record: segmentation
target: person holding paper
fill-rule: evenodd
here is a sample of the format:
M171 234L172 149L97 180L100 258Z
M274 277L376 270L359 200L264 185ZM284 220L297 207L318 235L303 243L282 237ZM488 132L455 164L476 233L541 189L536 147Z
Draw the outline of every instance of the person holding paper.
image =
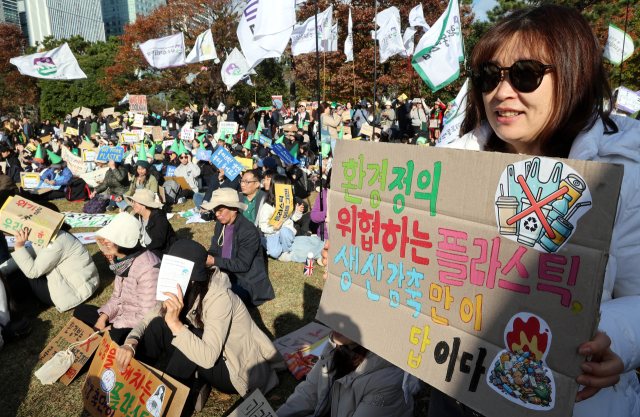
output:
M96 232L96 237L101 239L101 248L107 253L114 256L114 262L109 267L115 274L113 293L105 305L100 308L94 305L84 304L77 306L73 316L102 333L108 330L112 340L119 344L123 343L133 327L156 305L156 289L158 281L160 259L151 251L143 247L139 240L141 235L145 237L143 224L128 213L120 213L105 227ZM151 243L150 237L146 236L143 241L147 245Z
M277 411L277 417L324 416L341 417L345 416L380 417L413 417L413 405L412 391L406 391L411 401L406 401L403 387L404 371L364 347L359 345L340 333L333 331L318 361L307 375L305 380L296 387L295 391ZM410 379L418 379L409 375Z
M143 235L140 240L143 245L148 250L152 251L158 258L162 259L163 255L167 253L171 247L177 240L177 235L168 220L164 211L162 209L163 203L155 201L155 194L151 191L147 189L137 189L133 196L125 196L125 200L132 206L136 218L143 224L144 230ZM145 243L147 236L150 240L150 243Z
M320 109L321 115L321 123L323 128L328 130L332 140L338 139L339 137L338 128L342 121L342 117L343 109L337 110L335 114L331 115L331 106L329 103L323 102Z
M73 176L72 172L67 168L67 164L63 161L61 157L50 151L48 151L50 160L51 160L52 164L49 169L48 169L41 174L41 183L55 187L61 187L61 189L56 190L52 190L41 195L37 196L37 200L52 200L60 198L64 198L65 194L64 189L68 182Z
M227 188L222 188L213 192L210 203L203 204L202 209L213 211L217 221L215 225L207 260L207 266L216 266L229 275L232 285L232 289L246 304L258 306L276 297L267 272L259 231L251 221L238 212L242 210L247 210L247 204L241 203L237 191Z
M180 164L174 172L174 177L183 177L191 188L192 189L182 189L178 195L177 200L178 204L184 204L187 199L193 198L194 194L198 192L199 190L197 179L201 172L199 167L191 161L191 156L182 143L180 146L179 157Z
M102 183L98 185L90 195L91 198L106 191L112 197L107 208L108 211L114 211L118 209L115 199L122 196L128 189L129 182L128 178L128 174L125 166L110 159L107 164L109 169L106 173Z
M205 267L208 254L205 248L193 240L184 239L177 241L163 261L163 266L169 260L192 266L184 269L189 273L186 290L183 295L180 284L176 284L175 290L162 292L164 301L159 303L134 327L123 346L119 347L116 352L117 371L124 372L135 354L143 350L149 364L153 366L162 353L166 354L170 359L164 372L185 385L192 387L181 416L190 416L193 412L200 393L202 384L206 383L223 393L245 395L257 388L265 394L280 384L276 372L286 369L284 359L269 339L256 325L243 302L233 291L229 277L216 266ZM144 343L144 349L138 346Z

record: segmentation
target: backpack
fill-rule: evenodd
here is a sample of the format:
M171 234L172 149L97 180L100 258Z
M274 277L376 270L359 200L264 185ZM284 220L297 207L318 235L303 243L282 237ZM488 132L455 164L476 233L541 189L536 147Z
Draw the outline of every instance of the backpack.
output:
M90 190L86 182L81 178L77 177L73 177L68 181L67 186L65 193L65 196L68 201L75 202L89 200Z
M83 206L82 211L88 214L99 214L105 212L110 200L99 195L96 195Z

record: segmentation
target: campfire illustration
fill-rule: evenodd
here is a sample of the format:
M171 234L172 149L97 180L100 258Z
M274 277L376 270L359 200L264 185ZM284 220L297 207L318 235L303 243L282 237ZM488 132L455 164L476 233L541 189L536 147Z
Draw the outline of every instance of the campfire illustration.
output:
M491 371L487 377L487 382L492 389L509 400L530 409L539 410L551 410L555 404L555 384L551 370L544 363L551 344L552 335L549 327L545 321L536 315L522 312L513 316L507 325L504 333L506 349L498 353L491 366Z

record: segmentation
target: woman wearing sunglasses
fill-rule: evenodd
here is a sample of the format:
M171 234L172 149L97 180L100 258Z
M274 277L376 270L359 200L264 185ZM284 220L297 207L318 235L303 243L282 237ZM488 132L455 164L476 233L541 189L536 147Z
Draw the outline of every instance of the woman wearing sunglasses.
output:
M640 414L640 386L634 371L640 364L640 250L638 231L640 224L640 154L640 123L625 117L611 116L608 109L603 108L603 99L610 99L611 92L602 60L602 46L586 20L577 10L551 5L516 11L494 26L477 44L470 58L472 84L462 130L465 135L449 146L457 148L617 163L624 165L624 174L602 297L599 331L593 340L580 346L579 352L586 357L582 369L584 373L576 380L583 386L575 399L574 416L636 416ZM429 416L462 416L477 415L465 406L434 389L431 393Z

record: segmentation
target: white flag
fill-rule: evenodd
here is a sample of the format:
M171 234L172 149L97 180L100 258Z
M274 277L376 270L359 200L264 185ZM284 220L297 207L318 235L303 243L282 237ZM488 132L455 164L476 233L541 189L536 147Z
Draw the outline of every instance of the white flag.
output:
M33 77L46 79L59 80L87 79L86 75L81 69L67 43L49 51L13 58L10 59L10 63L16 66L21 74Z
M217 55L214 43L212 37L211 28L198 36L195 44L193 48L189 54L186 59L186 63L193 63L202 62L208 60L217 59Z
M629 35L622 30L611 24L609 24L608 37L604 52L604 58L608 60L615 65L619 65L633 54L634 50L633 40Z
M316 38L315 15L313 15L301 25L296 26L293 30L291 37L292 43L291 48L293 57L302 54L316 52ZM318 34L319 39L318 40L319 51L322 51L321 34L322 36L322 23L325 12L318 15L318 23L319 27Z
M459 63L464 60L458 1L450 0L448 7L436 22L420 40L416 47L412 65L430 89L434 92L446 86L459 77L460 68Z
M381 27L386 23L389 16L393 16L397 23L398 27L400 27L401 19L399 10L393 6L384 10L377 14L377 24ZM376 19L374 16L374 23Z
M188 84L192 84L195 79L200 72L196 72L198 73L190 73L187 77L186 75L185 79Z
M122 105L128 103L129 103L129 93L127 93L125 97L118 103L118 105Z
M345 41L345 47L344 52L347 58L346 62L354 61L353 60L353 41L352 26L353 26L352 22L351 9L349 9L348 29L348 33L347 37Z
M399 54L405 58L409 58L408 57L414 54L414 36L417 31L415 27L408 27L405 31L403 38L403 43L406 49L406 53L401 53Z
M436 146L443 146L452 142L460 137L460 129L465 117L465 113L468 89L468 79L467 79L456 97L451 109L449 111L446 122L438 139Z
M330 6L323 14L323 20L322 25L323 31L321 41L322 39L322 49L320 50L326 51L330 51L332 36L332 31L333 23L332 19L333 11L333 6Z
M251 22L252 23L253 39L256 44L264 49L273 50L279 50L281 54L286 47L291 36L293 28L296 23L295 4L295 0L260 0L257 2L257 9Z
M286 46L286 42L279 53L274 46L267 50L258 45L253 39L253 30L258 11L258 1L250 1L245 8L241 16L237 31L237 34L240 45L250 69L255 68L260 62L266 58L277 58L281 56L282 52ZM288 37L286 40L288 44Z
M182 32L176 34L161 38L149 40L139 45L139 47L150 66L159 69L186 65L185 58L185 54L184 37Z
M328 42L328 48L325 52L337 52L338 50L338 25L337 22L334 26L333 24L331 35L330 42Z
M238 82L246 76L255 72L251 70L247 61L241 52L235 47L231 53L229 54L222 67L221 74L223 80L229 91Z
M391 14L387 16L387 21L382 28L377 31L377 39L379 43L380 55L380 63L384 63L389 58L394 55L401 53L407 54L400 34L399 25Z
M421 3L420 3L410 11L409 18L409 26L414 27L421 26L425 32L429 30L430 27L424 18L423 8Z

